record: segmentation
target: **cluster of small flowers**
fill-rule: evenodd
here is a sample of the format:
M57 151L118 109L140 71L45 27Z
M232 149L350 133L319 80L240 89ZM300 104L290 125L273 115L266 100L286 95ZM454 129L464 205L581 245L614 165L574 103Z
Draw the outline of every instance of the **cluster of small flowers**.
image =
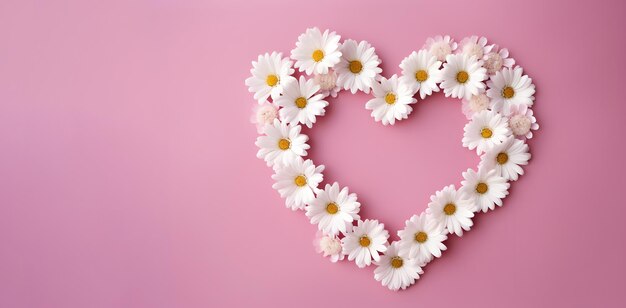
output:
M380 60L369 42L349 40L340 43L340 36L333 32L310 28L299 37L291 56L295 63L276 52L260 55L253 64L252 75L245 83L258 101L252 119L262 136L257 138L258 156L274 169L274 187L285 200L288 208L305 211L312 224L317 224L320 231L314 242L318 251L335 263L346 256L360 268L376 263L375 279L392 290L404 289L414 283L423 272L421 268L447 249L443 243L451 233L460 236L471 228L474 212L493 210L508 195L509 181L516 181L530 158L529 148L525 142L539 126L530 109L534 101L535 87L520 67L512 68L515 63L506 49L487 44L487 38L474 36L463 39L458 45L448 35L429 38L422 49L412 53L401 62L402 76L394 75L388 79L381 76ZM301 123L311 128L318 116L324 116L328 96L336 97L340 90L372 92L374 96L365 106L375 120L387 125L408 117L417 98L424 99L441 88L447 97L462 99L462 110L470 121L464 128L463 145L482 157L477 170L469 169L463 173L461 188L457 190L453 184L432 195L426 211L407 220L405 228L398 232L399 241L388 244L389 232L376 220L360 220L360 205L355 194L336 183L326 184L323 190L318 188L323 180L324 165L317 166L309 159L304 159L309 148L307 135L301 133ZM304 74L296 80L294 67Z

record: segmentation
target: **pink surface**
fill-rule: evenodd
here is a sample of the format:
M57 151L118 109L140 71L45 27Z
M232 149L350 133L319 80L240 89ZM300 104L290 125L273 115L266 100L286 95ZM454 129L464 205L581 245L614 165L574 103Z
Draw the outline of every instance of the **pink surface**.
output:
M392 2L376 1L263 1L257 4L240 1L1 1L0 8L0 307L328 307L332 306L439 307L624 307L626 208L622 197L624 165L624 96L626 5L621 1L587 1L574 5L569 1L457 1ZM448 33L457 39L477 33L508 49L537 85L535 112L542 128L530 143L533 158L522 179L514 184L503 208L477 216L475 228L464 237L449 240L443 257L427 266L418 284L404 292L392 293L373 279L373 268L359 269L349 261L334 265L314 252L311 242L316 230L301 213L286 209L281 198L271 188L271 170L255 157L255 128L247 122L254 102L244 85L252 61L262 51L291 51L298 34L315 25L336 30L344 37L371 41L383 60L384 75L399 73L398 62L432 35ZM334 101L311 133L312 159L327 166L326 179L346 185L360 196L365 218L379 218L394 233L410 215L423 211L433 191L461 180L461 172L479 162L476 154L460 146L464 122L459 101L438 94L421 103L409 119L389 128L374 122L362 105L369 96L344 94Z

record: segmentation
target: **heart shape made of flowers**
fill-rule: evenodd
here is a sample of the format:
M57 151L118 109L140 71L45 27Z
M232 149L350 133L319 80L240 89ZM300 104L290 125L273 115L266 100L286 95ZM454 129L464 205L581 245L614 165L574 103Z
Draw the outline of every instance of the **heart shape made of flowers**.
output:
M293 210L302 210L319 231L314 242L318 252L336 262L347 258L361 268L375 263L374 278L390 289L396 291L414 284L430 261L441 256L446 247L444 243L451 234L459 236L471 229L473 215L502 206L511 182L518 180L530 158L529 148L525 141L533 137L533 131L539 128L531 108L534 102L535 85L509 55L508 50L488 43L486 38L475 36L465 38L457 44L449 35L428 38L423 48L408 55L400 64L401 76L382 77L379 59L374 48L366 41L357 42L350 39L341 42L341 37L334 32L311 28L299 36L289 59L279 52L265 53L252 62L251 76L245 82L257 101L251 121L256 124L261 136L257 138L258 156L274 169L274 187L285 200L285 205ZM324 115L328 96L336 97L340 91L372 93L374 97L364 104L376 121L388 126L407 118L412 111L411 105L442 89L446 97L462 99L462 111L470 121L464 126L463 146L476 151L481 160L477 168L464 171L460 189L451 184L432 195L426 210L406 221L404 229L397 232L400 240L388 244L389 234L383 224L371 219L360 220L358 196L336 182L322 186L324 166L304 158L309 148L307 135L301 133L301 124L311 128L318 117ZM294 78L295 66L301 73L298 79Z

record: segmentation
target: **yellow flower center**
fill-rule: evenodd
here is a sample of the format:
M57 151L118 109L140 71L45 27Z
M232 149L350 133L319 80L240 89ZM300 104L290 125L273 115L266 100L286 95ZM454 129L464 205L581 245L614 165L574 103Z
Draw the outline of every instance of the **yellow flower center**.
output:
M443 210L446 215L453 215L456 211L456 205L452 203L449 203L445 205Z
M427 72L424 70L420 70L416 72L415 75L416 80L421 83L427 80L429 76Z
M279 149L284 150L286 150L290 148L290 140L288 139L280 139L278 143L278 145Z
M493 133L491 129L489 128L483 128L481 131L481 136L484 138L491 138L491 137Z
M361 72L363 67L361 62L357 60L352 60L354 61L350 61L349 65L349 69L353 74L357 74Z
M511 87L509 86L507 86L502 89L502 94L501 92L502 97L508 99L512 98L515 94L515 90Z
M294 180L295 184L299 187L305 186L307 184L307 180L305 176L303 175L298 175Z
M339 209L337 204L333 202L334 203L329 203L326 207L326 211L330 214L335 214L337 213Z
M312 53L312 59L316 62L320 62L324 57L324 52L322 50L318 49Z
M360 246L364 247L368 247L371 243L370 239L366 236L362 236L361 238L360 236L359 242Z
M403 266L403 262L402 258L396 256L391 259L391 266L394 268L399 268Z
M469 77L469 74L465 71L459 71L456 76L456 80L460 83L463 84L468 81Z
M266 82L268 86L273 87L277 85L279 81L279 79L277 75L271 74L266 77Z
M415 234L415 241L419 243L423 243L427 241L428 237L428 236L425 232L421 232L421 231Z
M496 160L498 163L498 164L502 165L506 163L507 162L509 158L507 153L502 152L497 155Z
M394 104L396 101L396 95L394 93L390 92L385 95L385 102L390 105Z
M482 194L486 193L488 189L488 185L484 183L481 182L476 185L476 192Z
M307 102L306 98L302 97L298 97L295 101L296 106L301 109L306 107L307 103Z

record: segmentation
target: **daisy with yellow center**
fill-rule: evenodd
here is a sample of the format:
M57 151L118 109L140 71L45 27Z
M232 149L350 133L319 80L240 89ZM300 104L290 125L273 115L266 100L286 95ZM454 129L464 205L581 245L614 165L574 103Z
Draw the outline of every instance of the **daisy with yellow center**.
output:
M527 144L522 140L517 139L513 136L510 136L503 142L490 149L481 157L481 161L479 167L487 170L494 169L497 175L509 181L516 181L520 175L524 173L522 166L527 165L531 155Z
M366 109L372 110L371 116L377 121L382 121L383 125L394 125L396 120L406 119L413 109L409 104L413 104L417 101L413 97L414 93L408 85L400 81L397 75L393 75L389 80L382 76L380 82L374 82L372 86L374 97L366 103Z
M294 72L291 61L287 58L283 58L281 53L274 52L270 54L259 55L257 61L252 62L253 67L251 71L252 76L246 79L245 83L249 91L254 93L254 98L261 104L265 102L270 96L273 100L280 96L283 90L283 86L288 82L295 79L291 76Z
M513 69L506 67L500 71L496 72L487 83L488 89L486 93L491 99L494 105L494 110L507 116L511 115L511 106L524 106L529 107L533 105L534 99L535 87L531 79L527 75L523 75L523 69L519 66Z
M325 113L325 108L329 103L323 99L323 95L319 93L320 87L313 79L306 80L302 75L299 81L293 81L284 86L284 94L275 100L277 106L284 107L279 110L280 117L284 121L291 124L296 124L300 123L305 125L310 128L316 121L316 116L323 116Z
M471 199L474 206L474 212L482 211L486 212L495 208L495 205L502 206L502 199L508 195L508 189L510 185L504 178L498 175L495 169L489 169L479 168L477 172L472 169L469 169L462 174L464 179L461 183L462 186L460 190Z
M301 126L297 125L290 125L281 122L276 118L273 123L265 126L262 131L264 135L258 137L255 144L260 148L257 153L257 157L264 159L269 166L279 167L289 163L296 159L307 155L307 151L310 147L307 143L308 139L307 135L301 134Z
M347 187L340 188L339 184L335 182L332 185L326 184L324 190L318 192L316 198L306 206L306 214L312 224L317 224L320 231L333 236L346 233L351 230L353 221L359 219L360 204L357 200L356 194L350 193Z
M366 220L364 221L358 220L357 226L354 227L351 232L347 232L342 240L344 254L348 255L348 260L352 261L354 260L357 266L361 268L368 266L374 261L380 261L380 254L387 251L387 240L389 236L388 232L384 228L384 224L380 223L376 220Z
M311 203L315 198L314 192L323 178L322 172L324 169L324 165L315 166L310 159L305 161L302 158L298 157L288 163L278 168L272 178L276 181L272 187L280 193L281 197L285 198L285 205L293 210L304 209L306 205Z
M340 61L341 54L339 41L341 37L334 32L327 30L322 32L317 28L309 28L306 32L299 36L296 46L291 52L291 56L295 61L295 66L300 72L304 72L308 75L317 74L325 74Z
M442 252L447 249L443 243L447 238L438 222L431 216L424 213L418 215L413 215L410 219L405 222L405 229L398 231L400 252L402 256L418 260L418 264L423 265L429 262L435 257L440 257Z
M487 79L486 69L482 67L482 62L474 56L471 56L461 53L460 54L448 55L442 69L443 80L440 86L444 91L446 97L460 98L468 100L474 95L484 92L485 87L484 80Z
M417 260L412 258L408 258L400 253L401 249L398 242L393 242L388 248L384 256L382 256L380 261L376 262L377 267L374 272L374 278L378 281L380 281L382 285L387 287L391 290L396 291L400 289L404 289L415 283L419 276L423 271Z
M462 141L463 145L471 150L476 149L478 155L486 151L495 145L501 143L512 134L508 126L507 119L495 112L486 110L473 114L471 121L464 126L464 133Z
M438 226L445 229L448 233L454 233L461 237L464 230L468 232L473 224L471 219L474 215L473 211L474 205L469 197L464 192L455 190L454 185L450 185L437 192L431 197L431 201L428 205L427 214L431 215L432 219L437 222Z
M353 93L360 91L369 93L373 83L382 70L379 66L381 62L375 53L375 49L366 41L357 42L349 39L342 44L341 50L342 54L340 63L335 68L337 75L337 85L341 88L349 90Z

